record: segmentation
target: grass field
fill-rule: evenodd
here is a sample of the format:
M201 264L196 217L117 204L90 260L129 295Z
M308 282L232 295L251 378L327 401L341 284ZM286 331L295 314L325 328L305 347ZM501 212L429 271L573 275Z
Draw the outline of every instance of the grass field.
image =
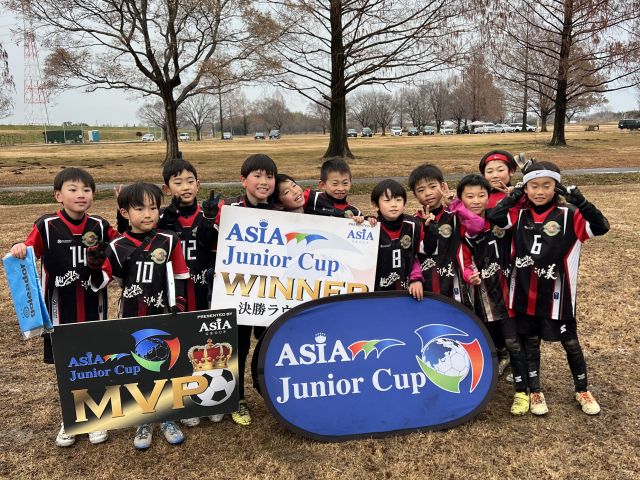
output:
M640 202L640 185L627 177L626 184L591 184L582 188L587 197L602 209L613 227L607 236L588 241L583 251L578 298L578 323L589 371L590 387L601 402L603 412L595 418L582 414L573 398L570 373L560 344L543 344L542 383L550 409L548 416L514 418L509 413L513 387L501 379L496 394L485 411L472 421L449 431L416 433L388 439L355 441L339 444L322 444L300 438L284 429L269 414L259 396L249 388L247 398L255 418L251 427L238 427L228 417L220 424L204 423L193 429L185 429L187 440L181 447L169 447L156 431L153 447L146 453L134 451L131 429L113 431L107 444L92 447L84 435L68 450L53 446L60 419L54 370L41 362L40 340L21 340L3 272L0 276L0 397L0 477L15 479L47 478L73 479L90 478L94 479L255 478L279 479L390 478L565 479L583 477L598 479L636 479L640 468L640 421L637 365L640 354L640 294L637 246L640 241L640 220L636 207ZM434 160L448 171L475 171L481 153L488 149L490 137L373 139L376 143L352 142L358 159L352 164L358 176L404 175L420 160ZM556 150L545 147L541 138L518 134L498 145L516 151L525 148L547 158L556 158L563 167L640 165L640 136L610 131L570 133L573 148ZM62 156L78 151L66 146L57 159L35 149L14 150L14 157L0 149L3 165L0 176L3 185L50 182L61 165L88 165L101 160ZM277 143L259 144L288 172L301 179L316 174L324 141L293 137ZM24 239L36 217L57 207L52 204L4 206L0 222L0 250L6 252L13 242ZM238 142L231 145L210 144L225 149L225 167L212 167L202 158L203 180L235 179L240 160L246 156L251 142ZM97 181L131 181L140 171L157 181L158 151L155 157L142 156L139 167L124 161L120 167L95 170ZM14 178L4 171L17 166L21 154L32 163L34 152L51 173L41 175L29 167ZM115 204L113 198L96 200L93 211L113 220ZM185 150L188 158L211 154L213 146L189 144ZM366 208L370 202L365 191L352 196L352 202ZM137 152L158 147L143 145L128 153L137 161ZM109 148L82 151L111 155ZM457 158L460 163L440 161L438 157Z

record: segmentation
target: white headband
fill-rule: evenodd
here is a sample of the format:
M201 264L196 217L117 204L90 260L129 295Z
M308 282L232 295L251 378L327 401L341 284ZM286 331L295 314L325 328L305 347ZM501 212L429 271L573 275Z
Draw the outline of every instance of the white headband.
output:
M536 178L543 177L549 177L553 179L560 184L561 180L561 175L557 172L549 170L535 170L528 173L523 176L523 183L527 184L526 183L531 180Z

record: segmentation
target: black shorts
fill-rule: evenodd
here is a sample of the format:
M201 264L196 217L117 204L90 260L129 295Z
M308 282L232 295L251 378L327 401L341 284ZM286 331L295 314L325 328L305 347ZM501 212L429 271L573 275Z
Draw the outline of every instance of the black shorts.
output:
M515 318L505 318L505 319L488 322L484 323L485 327L486 327L497 346L496 337L497 335L503 339L517 339L517 333L516 322Z
M525 315L519 315L517 318L517 332L521 335L533 335L540 336L542 340L551 342L562 341L577 339L577 324L575 318L556 320L545 317L540 317Z

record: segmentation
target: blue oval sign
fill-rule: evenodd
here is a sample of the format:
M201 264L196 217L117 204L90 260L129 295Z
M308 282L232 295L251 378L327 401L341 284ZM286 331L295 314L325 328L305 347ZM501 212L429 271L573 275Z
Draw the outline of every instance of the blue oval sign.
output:
M494 346L482 322L466 308L448 298L429 294L419 303L405 293L380 292L337 296L305 303L281 316L266 332L259 353L258 372L261 391L269 409L284 426L304 436L323 441L340 441L361 437L384 436L414 431L450 428L471 419L481 411L495 391L497 363Z

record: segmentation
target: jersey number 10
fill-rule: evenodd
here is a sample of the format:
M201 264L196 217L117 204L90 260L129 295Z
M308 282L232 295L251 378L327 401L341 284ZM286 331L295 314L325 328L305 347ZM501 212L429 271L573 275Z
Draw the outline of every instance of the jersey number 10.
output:
M153 262L145 262L137 261L136 264L137 268L136 277L136 283L151 283L153 275Z

